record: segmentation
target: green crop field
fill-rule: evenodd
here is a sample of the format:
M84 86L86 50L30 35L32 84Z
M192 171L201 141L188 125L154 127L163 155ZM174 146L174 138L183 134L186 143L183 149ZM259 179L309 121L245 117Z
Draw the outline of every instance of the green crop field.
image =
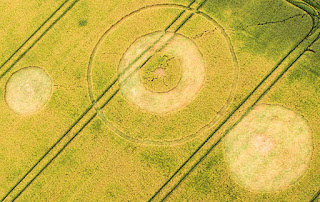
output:
M99 0L0 0L0 201L209 201L312 201L320 201L320 0Z

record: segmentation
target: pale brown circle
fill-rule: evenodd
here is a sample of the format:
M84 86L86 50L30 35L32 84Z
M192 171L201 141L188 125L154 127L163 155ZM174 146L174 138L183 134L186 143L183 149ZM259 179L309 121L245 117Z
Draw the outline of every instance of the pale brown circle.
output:
M173 110L178 109L190 104L200 90L205 78L205 72L204 61L201 54L196 45L196 44L186 37L180 34L169 33L167 32L159 31L147 35L140 38L134 42L123 56L119 65L118 72L120 76L119 80L121 84L120 89L124 97L134 104L145 110L157 113L165 113ZM135 71L150 57L148 54L145 55L133 65L129 65L141 52L141 50L147 49L151 44L155 43L159 39L161 40L156 44L154 49L158 49L173 55L179 59L181 64L181 80L175 88L166 93L153 92L146 88L140 80L139 71ZM153 55L154 51L149 53Z
M52 83L51 79L47 73L43 69L39 67L26 67L14 73L9 79L6 86L5 100L11 110L18 114L22 115L27 114L31 114L36 112L43 108L50 98L52 90Z
M292 111L277 105L261 105L254 108L226 137L224 142L225 148L225 156L233 177L238 183L251 190L269 192L285 188L294 183L305 173L309 166L313 149L312 142L312 138L308 124L304 118Z

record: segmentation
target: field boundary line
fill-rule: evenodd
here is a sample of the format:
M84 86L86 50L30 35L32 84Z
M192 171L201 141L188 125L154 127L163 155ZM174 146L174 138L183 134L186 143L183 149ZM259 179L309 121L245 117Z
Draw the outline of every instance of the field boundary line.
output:
M7 69L3 71L0 75L0 80L21 60L44 36L51 30L53 26L63 18L67 13L67 12L71 10L79 0L75 0L69 5L66 4L71 0L66 0L58 9L57 11L52 14L51 18L49 18L29 37L11 57L6 61L1 66L0 70L4 69L4 67L13 57L17 56L17 57ZM40 34L40 30L51 20L53 20L53 22L41 33ZM54 21L53 18L57 13L61 11L62 7L67 7ZM31 42L29 43L31 43L28 48L27 43ZM32 38L36 38L35 39L32 43ZM22 52L19 56L18 52ZM37 37L36 35L41 35ZM27 48L24 50L22 49Z

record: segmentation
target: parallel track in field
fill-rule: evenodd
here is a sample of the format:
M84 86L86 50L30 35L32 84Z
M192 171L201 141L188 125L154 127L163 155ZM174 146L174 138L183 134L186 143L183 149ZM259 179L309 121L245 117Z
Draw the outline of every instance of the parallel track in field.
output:
M282 71L280 75L277 77L275 81L271 83L271 84L245 112L238 121L229 128L227 130L218 140L218 141L213 144L198 161L196 161L195 165L194 163L190 170L188 170L186 174L184 174L182 178L173 187L161 200L162 201L166 200L179 186L186 178L208 155L219 143L221 143L224 138L225 138L229 131L237 125L251 110L262 98L266 93L270 91L273 86L279 81L292 66L304 53L302 53L286 68ZM219 129L221 127L218 127L210 136L212 137ZM313 43L320 38L320 34L318 34L318 37L311 43Z
M0 80L26 55L57 23L77 4L79 0L73 0L75 1L67 0L66 0L33 32L20 46L19 48L14 51L10 57L1 64L0 69ZM4 67L9 66L6 68Z
M314 44L320 37L319 30L315 24L316 20L313 20L313 25L309 33L296 45L285 56L270 72L251 92L221 123L209 136L174 173L154 194L149 200L150 201L157 199L163 201L167 199L179 186L186 178L206 157L224 138L230 130L244 118L249 112L261 99L282 77L290 68L303 54L309 50L310 46ZM279 67L293 52L300 47L302 43L312 36L316 38L308 43L301 53L297 55L295 59L288 64L283 70L275 79L262 93L253 103L251 106L244 110L245 112L237 122L227 129L223 134L216 142L212 142L210 147L205 151L203 155L200 155L193 165L191 162L190 168L184 168L201 149L207 144L210 145L209 141L228 121L247 101L258 89L262 85ZM168 190L164 190L171 182L173 185ZM315 195L314 200L320 195L320 189L319 192ZM182 173L183 168L188 170L184 173ZM315 17L314 15L310 15L311 19ZM176 178L178 181L172 183ZM162 195L160 194L165 193Z
M58 157L61 153L80 133L97 115L99 110L105 107L115 95L119 92L119 87L102 105L101 107L95 107L93 102L85 111L67 130L40 158L12 188L6 194L1 200L2 201L6 200L11 193L22 183L25 181L27 181L25 185L16 195L12 197L12 201L15 201L30 185L46 168L50 165L52 161ZM92 110L96 110L93 113L83 125L83 126L72 135L70 134L78 124L78 123L82 121L84 117L88 115ZM103 97L111 88L118 80L118 78L114 80L98 98L95 102L97 102L103 98ZM45 158L48 158L49 155L53 155L43 167L38 170L32 178L31 174L39 167L40 163L44 161ZM175 18L173 23L170 24L165 30L169 29L179 18ZM141 56L149 50L145 50L138 58L133 61L131 65L138 60ZM188 6L189 9L194 2L197 0L193 0ZM177 32L182 26L180 25L176 30ZM53 150L57 150L55 154L50 154L55 151ZM184 25L189 18L183 22ZM178 15L181 16L185 11ZM139 67L140 69L146 62ZM60 150L58 147L62 144ZM151 59L151 55L147 60ZM125 68L129 70L129 67ZM148 48L151 49L152 47Z
M16 200L27 188L45 169L49 166L52 161L58 157L61 153L97 115L97 111L105 107L110 101L119 91L118 88L107 100L101 107L97 107L93 104L89 106L86 110L69 128L58 140L34 165L18 182L6 195L6 196L0 200L2 201L7 198L18 185L38 166L43 159L47 157L50 152L60 143L65 140L64 139L90 111L94 109L96 110L79 129L75 133L41 169L21 190L12 200ZM153 200L162 190L184 167L195 155L211 138L232 116L235 112L236 113L259 88L277 69L286 58L310 35L308 34L304 39L297 44L295 48L291 50L253 90L222 122L183 164L179 168L169 179L166 183L161 186L161 187L150 200ZM179 180L178 184L175 184L162 200L165 200L181 183L194 169L221 141L225 136L227 132L222 136L220 137L218 141L210 147L210 148L183 177ZM54 26L79 0L75 0L66 12L55 21L27 50L16 60L13 63L5 72L1 74L0 79L20 60L21 60L26 53ZM243 118L247 113L279 80L290 68L303 54L304 52L286 68L259 97L250 108L247 108L247 112L241 117ZM97 102L102 99L107 92L118 82L119 77L117 77L103 92L98 98L95 102ZM7 64L7 61L10 61L13 56L31 39L29 39L18 49L1 67L1 68ZM186 11L182 11L174 20L174 22L167 27L165 31L171 27L183 14ZM177 31L191 18L193 14L190 14L180 27L175 30ZM200 5L200 8L204 3L208 0L204 0ZM196 0L195 0L188 6L190 7ZM33 34L28 38L32 38L35 34ZM318 197L320 192L314 197ZM53 16L57 12L57 11L51 15ZM68 0L61 6L62 7ZM42 25L38 28L41 29Z
M218 119L221 118L224 112L233 99L233 95L235 91L239 72L240 71L234 49L229 38L226 33L223 27L211 18L200 13L197 13L213 23L222 33L222 34L227 40L232 57L234 65L233 81L231 85L231 89L225 104L216 112L216 116L211 120L196 131L190 134L178 139L166 140L159 140L141 139L132 137L124 133L106 118L103 113L99 113L100 118L104 121L111 130L120 137L131 142L145 145L166 146L171 146L184 143L190 140L200 133L202 133L209 130L215 126ZM95 55L98 49L100 43L103 39L103 37L100 38L91 55L88 67L87 75L89 96L92 103L95 104L114 86L116 85L120 77L135 63L157 43L164 36L162 35L159 39L152 44L140 55L136 58L115 78L111 82L102 92L96 100L93 92L92 69L92 62ZM166 6L175 6L180 9L185 9L166 27L164 31L166 31L171 28L174 23L184 14L185 14L187 9L190 9L191 5L195 3L195 0L188 5L189 6L184 8L176 4L157 4L143 7L127 15L122 18L117 22L110 27L103 35L104 36L111 32L114 27L123 20L127 18L131 15L141 11L145 9L149 9L153 7ZM192 14L199 12L198 10L204 5L207 0L203 0L194 10L193 8L193 13L191 13L183 20L179 26L172 30L173 34L174 33L178 32L183 25L194 15ZM149 60L150 58L146 59Z

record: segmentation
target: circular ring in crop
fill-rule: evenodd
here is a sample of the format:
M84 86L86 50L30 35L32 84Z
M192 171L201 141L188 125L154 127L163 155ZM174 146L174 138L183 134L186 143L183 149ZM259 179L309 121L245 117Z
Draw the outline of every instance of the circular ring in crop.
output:
M90 99L95 106L101 119L118 135L130 141L137 143L157 145L169 145L188 141L204 131L211 128L222 115L233 99L239 70L237 59L230 40L223 27L205 13L178 4L158 4L144 7L130 13L111 26L100 38L91 55L88 67L88 83ZM197 61L197 68L191 68L189 72L199 70L196 80L192 75L186 77L182 72L186 66L181 63L180 68L175 68L176 64L168 64L182 74L175 74L170 85L166 81L162 82L149 83L143 77L155 76L151 74L144 75L143 69L133 69L140 72L136 75L135 86L138 82L140 86L153 95L166 94L176 90L180 84L187 86L182 79L190 78L195 86L188 96L188 100L180 100L169 99L165 102L160 99L149 102L143 98L141 102L152 103L156 106L139 105L126 97L126 93L134 93L135 89L129 89L124 93L123 88L126 79L130 80L130 74L123 78L119 68L131 69L120 65L126 63L123 59L137 41L143 37L160 34L164 35L183 38L180 42L188 42L189 44L181 44L176 47L197 46L193 53ZM180 28L178 33L174 34L168 30L164 30L182 10L193 12L193 16ZM131 49L138 52L145 53L149 56L162 57L156 54L171 56L175 55L164 51L153 51L152 47L148 50ZM148 57L142 56L135 59L128 57L132 64L142 58L148 68L148 62L155 62L151 59L147 62ZM104 106L100 98L105 99L104 95L110 98ZM156 74L160 75L165 72L160 69ZM178 64L186 60L177 59ZM173 103L169 107L169 100ZM168 84L167 89L163 84ZM117 92L113 96L112 92Z
M121 84L120 87L123 96L139 107L148 111L158 113L164 113L181 108L192 102L204 82L205 76L205 70L202 55L195 44L189 39L180 34L167 33L161 31L149 34L140 38L133 43L124 55L120 62L118 70L119 74L119 80ZM154 55L152 57L139 71L134 71L143 63L145 63L147 55L143 57L133 65L129 64L142 53L138 50L144 50L163 35L163 36L156 46L165 46L162 50ZM177 69L177 65L181 67L181 72L177 71L173 71L172 74L178 76L181 74L181 78L170 87L165 81L167 68L170 72L170 68ZM155 87L150 84L152 89L148 89L143 83L140 78L140 73L146 71L151 71L155 72L156 76L149 76L147 75L145 79L149 79L149 83L154 83ZM163 92L154 92L153 89L165 89L166 85L169 87L169 91ZM170 78L168 78L167 83L170 83ZM121 74L127 69L126 73Z

